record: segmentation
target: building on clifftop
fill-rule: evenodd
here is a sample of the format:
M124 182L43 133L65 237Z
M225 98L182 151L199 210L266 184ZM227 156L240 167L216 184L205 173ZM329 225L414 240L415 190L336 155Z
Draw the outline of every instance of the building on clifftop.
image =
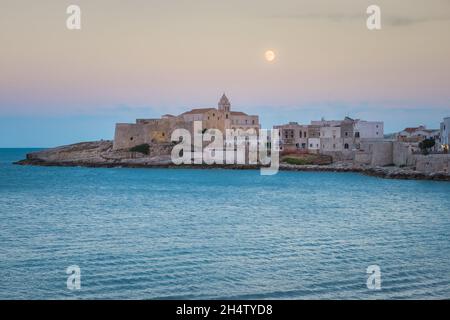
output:
M218 108L197 108L183 113L177 116L167 114L157 119L137 119L135 123L120 123L116 124L113 149L117 150L128 149L141 144L155 144L170 143L172 132L176 129L186 129L192 133L194 121L201 121L203 130L208 129L219 129L225 134L225 129L239 129L243 130L254 129L258 132L260 128L259 120L259 116L255 115L249 115L240 111L232 111L230 101L224 93L218 103Z

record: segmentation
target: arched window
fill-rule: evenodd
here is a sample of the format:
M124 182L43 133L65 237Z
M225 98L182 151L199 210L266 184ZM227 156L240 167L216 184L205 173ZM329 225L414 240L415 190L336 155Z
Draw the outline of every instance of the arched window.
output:
M345 143L344 148L345 149L349 149L349 147L348 143Z

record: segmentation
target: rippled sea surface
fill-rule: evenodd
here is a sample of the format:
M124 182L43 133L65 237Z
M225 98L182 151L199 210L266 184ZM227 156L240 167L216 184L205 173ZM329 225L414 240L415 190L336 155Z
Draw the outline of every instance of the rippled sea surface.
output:
M27 149L0 149L0 299L107 299L111 298L128 299L313 299L375 299L450 298L450 183L442 182L389 180L348 173L315 173L281 172L275 176L260 176L258 171L163 169L101 169L15 166L10 163L24 157ZM367 266L376 264L381 268L382 289L377 291L367 289ZM77 264L81 269L81 291L68 291L66 267Z

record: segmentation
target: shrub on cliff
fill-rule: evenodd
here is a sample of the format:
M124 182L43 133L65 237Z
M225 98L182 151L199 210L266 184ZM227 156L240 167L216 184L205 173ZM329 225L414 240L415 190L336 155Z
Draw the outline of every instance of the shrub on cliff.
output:
M305 159L301 159L292 157L287 157L283 159L283 161L289 164L296 165L306 165L311 163Z
M289 153L285 153L287 154L281 156L281 162L282 162L295 165L328 165L332 163L332 157L325 155L314 154L304 153L305 152L299 153L291 152Z
M138 145L131 148L130 149L131 152L137 152L148 155L150 150L150 146L147 144L140 144L142 145Z

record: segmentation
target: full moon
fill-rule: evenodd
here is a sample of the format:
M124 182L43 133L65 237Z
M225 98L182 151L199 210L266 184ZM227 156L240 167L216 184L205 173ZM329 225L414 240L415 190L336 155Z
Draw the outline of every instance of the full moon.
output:
M274 52L275 51L269 50L268 49L265 53L265 59L269 62L275 61L274 60L276 56Z

